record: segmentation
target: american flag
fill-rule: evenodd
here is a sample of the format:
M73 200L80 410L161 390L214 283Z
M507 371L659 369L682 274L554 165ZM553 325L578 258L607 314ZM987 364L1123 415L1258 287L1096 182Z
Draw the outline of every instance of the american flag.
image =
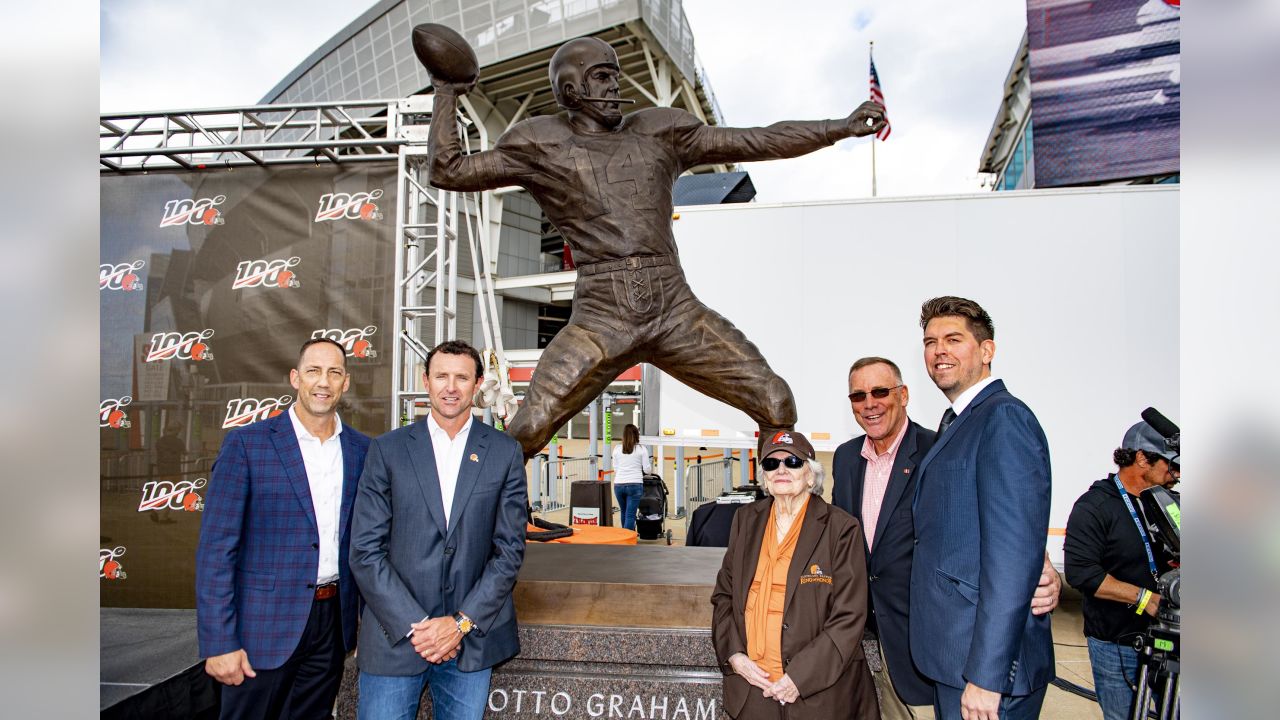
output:
M870 67L870 99L884 106L885 101L876 69L873 58L871 58ZM887 109L886 107L885 124L881 130L877 132L876 137L882 141L887 140L890 134L891 129L887 116Z

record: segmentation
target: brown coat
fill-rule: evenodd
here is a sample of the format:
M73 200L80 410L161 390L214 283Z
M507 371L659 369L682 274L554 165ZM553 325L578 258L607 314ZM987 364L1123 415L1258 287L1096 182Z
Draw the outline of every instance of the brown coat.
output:
M820 497L811 495L788 573L783 620L782 654L784 669L799 690L800 701L785 708L788 720L874 719L880 717L874 687L863 653L861 641L867 613L867 582L863 533L858 521L841 509L830 506ZM774 500L767 498L741 508L734 517L729 543L713 594L713 639L723 678L724 709L734 718L739 718L750 693L763 693L734 673L727 659L747 649L743 612Z

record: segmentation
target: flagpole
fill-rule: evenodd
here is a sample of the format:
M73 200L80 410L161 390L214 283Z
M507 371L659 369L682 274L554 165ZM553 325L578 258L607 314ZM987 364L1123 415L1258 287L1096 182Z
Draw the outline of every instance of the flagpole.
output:
M871 191L872 197L877 197L876 171L876 154L875 150L876 138L873 134L871 152Z
M876 169L876 154L875 149L877 137L873 134L871 144L871 191L872 197L877 197ZM869 60L872 56L874 41L869 41Z

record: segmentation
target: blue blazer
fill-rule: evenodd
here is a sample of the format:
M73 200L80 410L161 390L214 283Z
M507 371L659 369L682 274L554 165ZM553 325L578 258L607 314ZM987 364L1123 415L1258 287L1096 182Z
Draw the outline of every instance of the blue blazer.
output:
M243 648L255 670L279 668L296 650L312 607L319 557L319 533L304 464L291 419L285 413L228 432L214 465L206 496L196 557L196 595L199 653L206 658ZM370 439L344 423L340 436L344 468L339 521L339 593L344 649L355 647L358 593L348 565L349 529L355 493Z
M935 443L919 466L914 508L917 541L910 588L910 639L912 656L919 670L935 681L960 689L969 681L985 689L1013 696L1027 695L1046 685L1054 675L1054 658L1049 615L1032 616L1029 605L1042 569L1051 500L1051 472L1047 441L1033 412L997 380L984 388Z
M909 420L907 429L896 456L867 557L871 611L867 625L880 639L893 686L902 700L909 705L930 705L933 701L933 684L917 670L911 659L909 636L909 598L915 533L912 512L918 466L934 443L935 433ZM865 529L862 508L866 460L861 455L865 434L837 447L833 462L833 504L855 516Z
M527 495L523 455L519 444L509 436L474 419L462 457L447 527L430 433L425 418L373 440L356 499L352 524L351 567L365 602L358 642L357 660L360 669L371 674L401 676L421 673L431 665L417 654L407 638L411 625L426 618L465 613L476 625L464 639L457 663L460 670L471 672L491 667L519 653L513 588L524 557Z

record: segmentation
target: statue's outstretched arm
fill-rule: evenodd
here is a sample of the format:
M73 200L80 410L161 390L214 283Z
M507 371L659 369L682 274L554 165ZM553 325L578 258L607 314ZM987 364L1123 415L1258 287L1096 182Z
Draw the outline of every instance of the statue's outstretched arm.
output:
M505 169L501 148L465 155L463 153L455 119L457 111L457 95L465 90L453 85L440 85L435 88L432 119L429 135L430 161L430 184L440 189L467 192L485 190L515 184L514 179Z
M848 137L861 137L878 131L885 123L884 107L867 100L845 119L810 121L781 121L765 127L739 128L699 125L688 135L687 146L693 163L708 163L744 162L790 158L809 153Z

